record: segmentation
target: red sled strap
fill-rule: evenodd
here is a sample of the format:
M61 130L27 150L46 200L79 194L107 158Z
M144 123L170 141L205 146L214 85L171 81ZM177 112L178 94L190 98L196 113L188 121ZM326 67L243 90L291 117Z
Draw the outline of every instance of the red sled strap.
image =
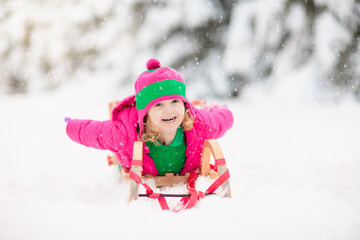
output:
M205 192L206 193L212 193L227 180L229 179L230 175L229 171L227 168L226 172L225 172L217 178L213 184L211 185L210 186Z
M205 197L207 193L212 193L228 179L229 179L230 175L228 170L220 176L205 192L205 195L203 192L195 190L195 182L198 177L199 173L195 172L192 172L189 177L188 180L187 184L187 188L190 194L191 194L190 197L185 197L181 199L179 203L173 210L173 212L177 212L183 210L185 207L185 209L189 209L195 206L196 204L200 199Z
M227 180L230 176L228 169L225 173L224 173L217 179L213 183L204 193L195 189L195 181L197 180L199 173L195 172L190 173L187 183L187 188L190 194L190 197L183 197L180 201L178 205L171 211L178 212L184 209L189 209L195 206L198 201L202 198L204 198L206 193L212 193ZM170 210L165 198L160 196L160 193L154 193L152 189L145 183L143 183L139 175L130 170L129 177L139 184L143 185L146 190L146 194L150 194L149 198L157 199L160 205L163 210Z
M146 190L146 193L151 195L148 197L156 200L157 198L160 205L163 210L170 210L165 198L160 196L160 193L154 193L152 189L145 183L143 183L139 175L138 175L132 171L130 171L129 176L132 179L139 184L143 185Z
M197 190L196 192L195 185L195 181L197 180L199 173L197 172L191 172L188 178L187 183L187 188L190 194L190 197L183 197L180 201L178 205L171 211L176 212L178 212L184 209L188 209L194 207L196 203L199 199L199 194Z
M213 171L217 171L219 165L226 165L226 162L224 158L219 158L221 159L216 159L215 161L215 165L211 164L210 165L210 169L215 170Z

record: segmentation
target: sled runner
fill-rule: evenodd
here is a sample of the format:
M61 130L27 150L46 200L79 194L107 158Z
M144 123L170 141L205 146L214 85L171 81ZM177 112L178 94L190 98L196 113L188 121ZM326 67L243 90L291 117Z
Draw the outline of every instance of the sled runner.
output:
M163 210L170 210L165 198L166 197L180 197L181 199L178 205L172 211L176 212L184 209L188 209L195 206L196 202L207 195L212 195L219 187L223 188L223 197L231 197L231 193L229 181L229 177L230 177L223 154L219 145L215 139L209 139L204 142L202 151L201 166L199 170L186 173L185 175L175 175L172 173L166 173L165 176L158 176L148 175L142 176L143 154L143 142L139 141L134 141L133 154L130 170L122 168L115 155L108 157L109 165L117 164L119 166L121 174L124 178L130 181L129 201L137 200L140 197L146 197L159 200L158 201ZM142 181L147 178L151 178L155 180L156 187L169 186L180 183L186 183L188 192L187 194L169 194L155 193L147 184ZM195 182L199 175L208 176L212 179L215 180L205 192L202 192L195 189ZM192 101L192 104L202 107L206 102L203 100ZM142 185L146 190L146 194L139 194L139 186ZM117 104L117 102L113 102L109 104L110 115L112 110ZM212 155L215 162L215 165L210 164Z

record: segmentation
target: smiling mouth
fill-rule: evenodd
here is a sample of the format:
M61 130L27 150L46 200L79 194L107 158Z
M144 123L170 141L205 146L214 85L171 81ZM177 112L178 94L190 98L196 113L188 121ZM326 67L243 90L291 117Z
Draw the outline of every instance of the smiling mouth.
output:
M170 118L167 118L161 120L167 123L170 123L175 121L176 119L175 115L174 117Z

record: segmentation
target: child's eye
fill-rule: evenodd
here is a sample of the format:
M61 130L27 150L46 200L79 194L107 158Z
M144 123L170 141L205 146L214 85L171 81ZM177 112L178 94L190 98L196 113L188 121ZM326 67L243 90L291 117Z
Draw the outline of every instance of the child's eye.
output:
M175 99L171 102L173 103L177 103L181 101L177 99L176 99Z
M155 107L161 107L162 105L162 103L158 103L153 106Z

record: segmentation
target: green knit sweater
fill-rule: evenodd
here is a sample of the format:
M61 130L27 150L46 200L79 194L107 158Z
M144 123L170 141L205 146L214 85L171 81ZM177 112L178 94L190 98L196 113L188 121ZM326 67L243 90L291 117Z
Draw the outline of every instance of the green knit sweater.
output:
M172 143L167 146L163 145L157 140L159 145L150 142L146 142L146 144L149 149L149 155L153 160L160 176L162 176L166 173L179 173L183 168L185 163L186 157L186 145L184 139L184 133L181 127L178 127L176 135Z

